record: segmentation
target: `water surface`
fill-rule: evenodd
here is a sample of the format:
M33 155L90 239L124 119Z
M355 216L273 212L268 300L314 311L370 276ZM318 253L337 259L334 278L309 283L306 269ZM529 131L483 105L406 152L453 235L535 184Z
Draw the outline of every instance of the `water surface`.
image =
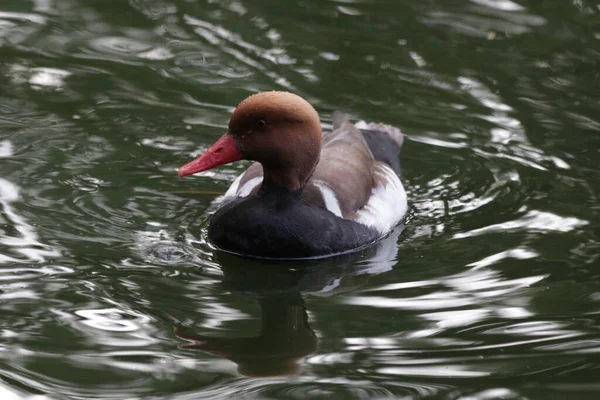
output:
M0 395L4 399L497 399L596 399L600 394L600 230L600 113L600 1L460 0L447 1L319 0L296 1L33 0L0 3ZM245 166L229 165L193 179L177 180L175 169L203 151L221 135L236 104L252 92L275 89L292 91L313 102L328 127L332 110L341 109L355 119L382 121L400 127L407 136L401 159L410 205L409 219L379 246L353 256L301 266L266 265L216 253L206 242L206 225L213 201Z

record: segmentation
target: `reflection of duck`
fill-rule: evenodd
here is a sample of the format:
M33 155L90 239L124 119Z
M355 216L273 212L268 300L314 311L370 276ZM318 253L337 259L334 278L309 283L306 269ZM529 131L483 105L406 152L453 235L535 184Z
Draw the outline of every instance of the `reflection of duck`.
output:
M225 254L219 254L219 261L224 272L223 285L225 289L234 292L247 294L257 298L261 311L261 329L257 336L231 338L184 334L187 329L178 326L175 331L178 337L191 343L180 346L184 349L199 351L227 358L236 363L241 374L249 376L263 376L292 375L300 372L299 360L316 351L318 339L309 326L306 310L301 293L310 293L322 296L352 290L366 282L369 276L389 270L395 262L396 245L401 229L399 228L375 246L361 252L338 259L294 265L293 267L241 259Z
M204 336L185 336L176 331L178 337L192 342L180 347L185 349L201 351L230 359L237 364L239 373L249 376L263 376L290 375L298 373L300 369L298 362L301 358L316 351L317 347L317 339L314 333L309 327L307 314L302 297L298 293L285 295L274 295L258 298L261 311L261 326L260 333L255 337L232 338L220 338Z
M310 104L298 96L284 92L265 92L251 96L240 103L231 117L228 130L205 154L180 168L178 175L182 177L242 159L256 160L232 185L223 198L223 203L213 216L209 228L209 238L220 249L241 255L263 258L288 259L323 257L352 251L373 243L388 234L404 216L407 210L406 195L400 179L399 151L403 141L403 134L396 128L381 124L362 124L360 128L350 122L344 114L336 112L333 118L333 131L322 135L318 113Z

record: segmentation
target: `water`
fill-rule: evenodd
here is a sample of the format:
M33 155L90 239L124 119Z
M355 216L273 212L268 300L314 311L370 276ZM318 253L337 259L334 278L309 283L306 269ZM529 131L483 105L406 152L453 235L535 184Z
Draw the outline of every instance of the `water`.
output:
M36 0L0 3L0 397L4 399L504 399L597 399L600 391L600 230L600 167L600 2L593 0L316 1L299 1ZM295 91L316 105L326 126L334 109L344 110L354 118L381 121L400 126L408 137L401 157L411 208L409 219L378 247L350 257L302 266L264 265L213 252L204 235L212 202L245 166L232 164L195 179L177 180L176 168L207 148L223 131L234 105L252 92L272 89Z

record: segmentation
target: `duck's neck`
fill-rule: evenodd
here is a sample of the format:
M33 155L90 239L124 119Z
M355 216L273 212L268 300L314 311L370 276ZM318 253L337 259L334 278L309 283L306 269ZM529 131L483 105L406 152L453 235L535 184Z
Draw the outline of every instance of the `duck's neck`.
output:
M296 189L287 186L282 184L281 181L273 179L273 178L265 169L263 181L259 190L258 195L263 198L267 199L271 198L275 199L279 199L283 201L293 201L291 202L299 201L305 185L302 185Z
M267 168L263 166L264 182L270 186L282 188L290 192L295 192L303 188L310 177L302 177L288 169L279 169L281 168L273 169Z
M280 191L285 191L291 194L297 194L299 197L315 169L318 161L313 159L312 162L299 163L284 167L278 166L274 168L263 164L263 173L264 177L261 192Z
M291 193L301 192L311 177L319 161L321 152L322 134L317 120L317 123L303 125L294 129L282 130L280 135L286 135L286 141L278 140L274 146L275 150L268 154L261 153L254 160L260 162L263 168L264 182L262 190L267 190L274 185L285 189Z

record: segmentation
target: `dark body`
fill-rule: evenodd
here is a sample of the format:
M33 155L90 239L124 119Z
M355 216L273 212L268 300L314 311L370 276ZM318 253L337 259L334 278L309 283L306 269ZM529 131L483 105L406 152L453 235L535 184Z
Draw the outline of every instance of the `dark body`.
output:
M225 204L213 215L208 231L209 239L217 248L229 252L257 258L290 259L299 259L316 258L345 253L363 248L381 239L382 235L375 229L354 221L336 216L326 209L303 201L302 190L291 192L279 186L275 182L264 181L259 190L247 197L234 199ZM374 159L387 164L400 176L399 145L384 132L373 130L360 130Z

